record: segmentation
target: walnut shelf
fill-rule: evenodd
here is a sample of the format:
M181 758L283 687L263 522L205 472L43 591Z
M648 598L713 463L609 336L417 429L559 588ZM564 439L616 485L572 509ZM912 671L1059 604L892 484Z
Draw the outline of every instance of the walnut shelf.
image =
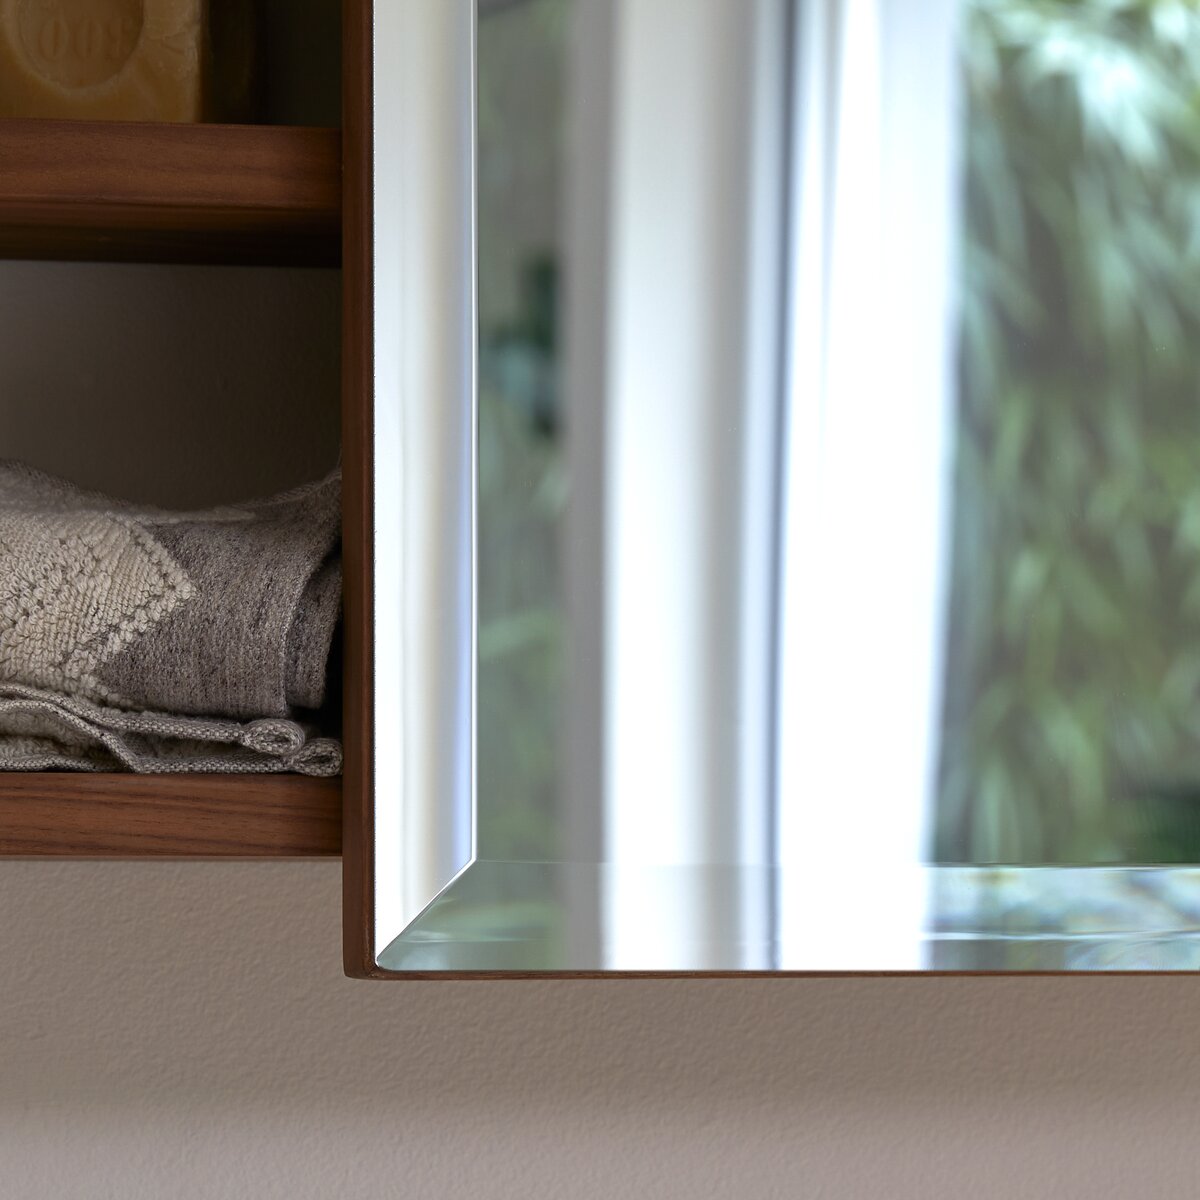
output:
M338 130L277 126L204 125L0 119L0 258L301 265L337 265L340 258L341 214L341 138Z
M138 776L126 774L0 773L0 857L107 858L237 858L336 857L341 851L341 780L284 775L248 775Z
M341 135L334 129L0 119L0 258L17 259L336 266L341 258ZM0 773L0 857L167 858L253 858L338 856L341 849L341 781L282 775L133 776L128 774Z

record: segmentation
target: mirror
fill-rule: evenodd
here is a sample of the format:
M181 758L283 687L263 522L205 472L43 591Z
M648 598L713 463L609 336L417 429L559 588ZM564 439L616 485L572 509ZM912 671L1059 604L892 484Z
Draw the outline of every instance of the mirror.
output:
M373 964L382 973L1197 969L1200 959L1200 768L1200 424L1195 413L1200 325L1200 10L1175 0L479 0L398 0L374 13L375 622Z

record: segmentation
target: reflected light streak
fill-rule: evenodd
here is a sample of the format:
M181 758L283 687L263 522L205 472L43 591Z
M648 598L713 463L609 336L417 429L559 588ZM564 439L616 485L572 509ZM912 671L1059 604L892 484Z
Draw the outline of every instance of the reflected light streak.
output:
M764 716L772 672L769 639L760 635L770 619L773 495L759 468L773 461L777 417L782 212L758 229L755 219L777 207L784 186L782 121L785 111L782 0L618 0L613 77L616 81L612 157L605 456L605 859L621 885L606 890L603 918L608 967L656 961L665 969L697 966L695 946L748 945L745 968L766 967L771 890L737 896L671 897L664 881L698 874L658 869L750 860L768 866L769 725ZM765 339L751 326L765 320L770 333ZM745 696L763 698L753 713Z
M949 260L953 229L953 2L946 0L918 6L898 0L815 1L803 6L799 34L790 408L785 499L780 718L780 966L811 969L908 968L920 966L924 908L921 862L933 784L940 685L950 391Z

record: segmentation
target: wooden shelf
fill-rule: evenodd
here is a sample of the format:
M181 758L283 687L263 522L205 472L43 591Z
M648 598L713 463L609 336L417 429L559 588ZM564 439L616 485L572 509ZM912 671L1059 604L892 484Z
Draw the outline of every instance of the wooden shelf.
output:
M28 259L337 265L340 259L341 199L341 138L338 130L294 127L168 124L0 119L0 257Z
M256 264L335 265L341 260L341 137L337 130L288 127L187 125L0 119L0 258ZM126 774L0 773L0 856L88 858L252 858L338 856L341 848L341 781L282 775L135 776Z
M341 849L341 780L284 775L242 775L144 776L120 774L0 773L0 857L113 858L255 858L337 856Z

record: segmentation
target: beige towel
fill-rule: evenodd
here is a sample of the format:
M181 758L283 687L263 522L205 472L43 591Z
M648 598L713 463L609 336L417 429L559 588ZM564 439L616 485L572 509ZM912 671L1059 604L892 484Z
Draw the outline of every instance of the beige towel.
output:
M340 600L340 475L264 500L187 514L136 506L91 493L16 463L0 462L0 733L0 769L45 769L49 765L81 769L184 770L303 770L310 760L317 773L331 773L329 744L323 738L309 760L301 754L309 730L289 717L320 707ZM286 733L276 748L255 743L265 717Z
M343 750L336 739L310 736L311 731L296 722L280 718L267 718L245 723L228 720L127 712L90 704L82 700L18 685L0 683L0 770L33 771L56 770L97 771L128 771L153 774L193 772L264 773L291 772L316 776L340 775Z

